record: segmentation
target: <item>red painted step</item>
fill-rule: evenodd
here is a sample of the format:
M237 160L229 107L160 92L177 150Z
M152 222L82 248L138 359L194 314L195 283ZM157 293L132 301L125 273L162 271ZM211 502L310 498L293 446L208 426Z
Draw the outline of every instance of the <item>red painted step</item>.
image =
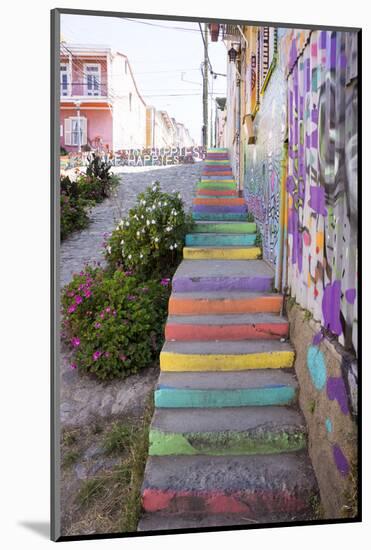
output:
M276 340L288 337L289 327L287 320L280 316L272 314L259 314L232 315L176 316L169 315L165 330L165 336L167 340L195 341L214 340L242 340L251 339L258 340L262 339L267 340Z

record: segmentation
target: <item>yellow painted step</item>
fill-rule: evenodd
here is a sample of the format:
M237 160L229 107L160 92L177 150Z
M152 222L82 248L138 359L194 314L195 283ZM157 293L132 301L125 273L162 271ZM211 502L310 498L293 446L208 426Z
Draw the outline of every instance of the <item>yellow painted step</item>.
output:
M294 351L278 351L243 354L239 355L233 354L187 354L177 353L162 351L160 355L160 367L162 371L177 372L216 371L237 371L254 369L281 368L289 368L293 366L294 360Z
M193 260L254 260L261 257L261 247L234 247L183 247L183 258Z

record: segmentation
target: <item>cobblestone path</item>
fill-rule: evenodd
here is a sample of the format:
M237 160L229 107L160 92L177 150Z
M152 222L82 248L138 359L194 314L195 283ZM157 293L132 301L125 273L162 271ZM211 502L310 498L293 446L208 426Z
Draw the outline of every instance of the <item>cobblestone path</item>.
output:
M60 273L61 287L70 281L74 272L81 270L86 262L99 261L103 262L102 249L103 233L112 231L116 220L130 209L136 201L136 196L155 180L160 181L162 190L169 192L175 190L181 193L187 208L191 208L195 184L201 174L203 163L191 165L170 166L166 168L129 168L124 172L120 171L121 183L117 190L117 196L107 200L93 209L91 216L91 222L87 229L74 234L62 243L60 254ZM70 352L62 348L60 368L61 377L60 394L60 420L62 426L82 425L97 417L107 417L124 413L140 411L157 380L158 372L155 368L149 369L123 380L106 383L99 382L70 368Z
M127 168L125 172L120 171L121 183L117 190L117 196L108 199L93 209L91 213L91 222L87 229L73 234L62 243L60 251L60 282L62 286L71 280L73 273L80 270L86 262L102 261L101 246L103 239L103 233L113 230L115 219L126 213L135 204L137 194L142 191L155 180L160 181L162 189L167 192L175 190L180 192L187 208L191 208L193 190L202 170L203 163L171 166L164 168L147 167L143 168Z

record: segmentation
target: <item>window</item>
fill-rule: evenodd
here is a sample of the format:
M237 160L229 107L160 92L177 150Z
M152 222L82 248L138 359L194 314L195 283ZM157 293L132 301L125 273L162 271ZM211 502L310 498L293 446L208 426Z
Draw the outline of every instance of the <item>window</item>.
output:
M64 123L65 145L78 146L87 145L87 121L86 117L79 117L70 117L65 119Z
M67 63L62 63L60 66L60 92L61 96L66 96L70 95L69 84L70 84L69 79L69 67Z
M84 64L85 89L85 95L92 96L101 96L101 69L100 64L92 64Z

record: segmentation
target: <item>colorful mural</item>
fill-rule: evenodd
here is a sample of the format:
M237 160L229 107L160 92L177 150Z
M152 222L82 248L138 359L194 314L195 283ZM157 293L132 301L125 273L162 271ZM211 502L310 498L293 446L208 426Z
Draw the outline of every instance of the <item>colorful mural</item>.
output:
M282 175L286 173L284 140L286 131L286 83L284 69L278 48L278 62L270 78L254 120L254 129L256 137L256 143L252 145L244 143L245 170L244 179L245 194L248 205L248 209L254 216L262 236L263 257L276 269L276 281L282 268L280 261L282 257L281 250L282 241L283 221L280 216L281 210L281 199ZM283 37L283 30L279 29L278 34L278 42ZM263 61L258 59L258 68ZM261 50L262 57L265 50ZM264 34L260 33L257 39ZM279 289L279 280L276 285Z
M288 285L292 295L302 307L306 309L348 349L357 348L357 34L350 32L315 31L309 32L287 31L282 45L286 58L288 94L288 171L286 186L288 196Z

